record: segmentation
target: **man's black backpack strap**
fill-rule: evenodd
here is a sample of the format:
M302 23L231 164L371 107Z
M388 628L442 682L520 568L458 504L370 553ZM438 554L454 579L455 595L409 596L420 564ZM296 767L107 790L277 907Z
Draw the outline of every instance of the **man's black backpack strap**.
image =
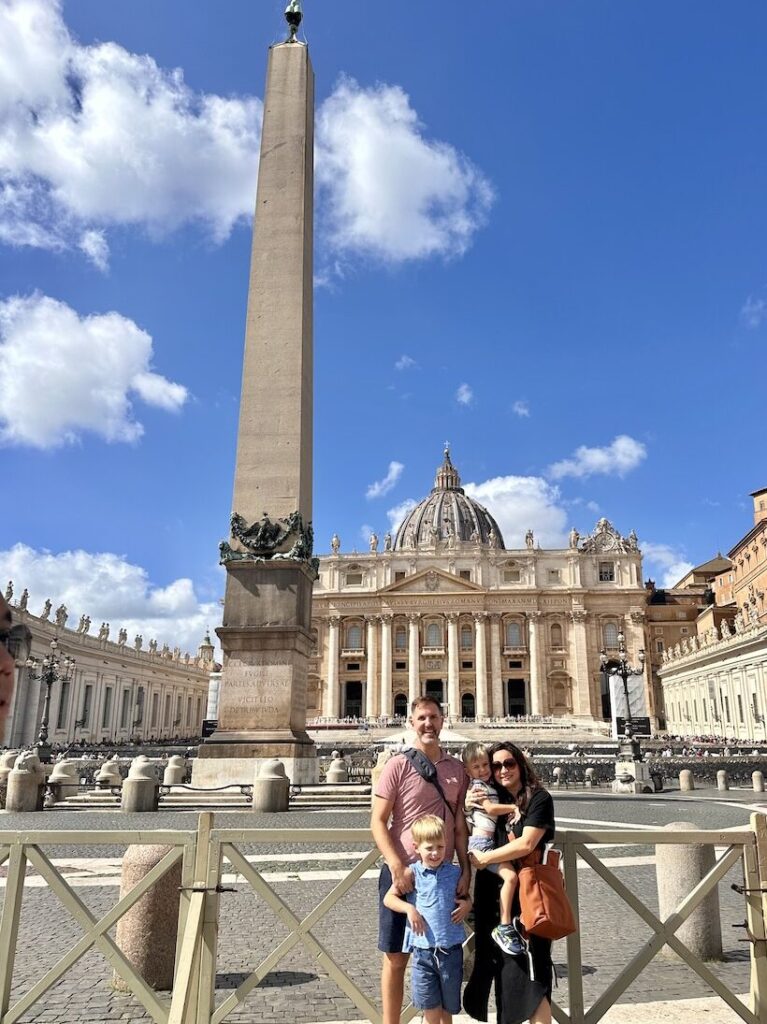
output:
M421 751L414 748L406 748L403 753L420 777L431 784L436 788L446 807L450 812L455 819L455 810L448 801L440 782L435 764Z

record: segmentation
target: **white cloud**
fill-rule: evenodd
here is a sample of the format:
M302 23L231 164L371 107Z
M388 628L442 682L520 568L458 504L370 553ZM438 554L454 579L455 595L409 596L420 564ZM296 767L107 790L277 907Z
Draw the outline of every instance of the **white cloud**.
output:
M195 92L186 84L182 69L162 69L151 56L133 54L112 41L83 47L67 30L60 0L3 0L0 13L0 241L17 246L32 246L58 251L78 248L102 271L109 257L105 231L116 225L133 225L160 236L191 222L201 224L217 242L226 239L237 222L249 223L253 210L263 107L255 96L226 97ZM363 255L387 262L461 255L485 220L493 199L492 187L468 158L446 142L428 138L406 93L395 84L363 88L351 79L343 79L317 112L317 152L318 210L328 265L318 269L317 282L328 285L343 274L350 256Z
M395 363L395 369L400 371L417 366L416 362L413 358L406 354L403 354Z
M767 320L767 301L763 298L756 298L749 296L741 310L741 319L745 326L750 329L756 329Z
M381 480L373 483L368 486L366 493L366 499L371 500L386 495L395 487L401 476L404 469L404 465L396 461L391 461L386 476Z
M458 388L455 394L455 399L461 406L470 406L474 400L474 393L470 385L466 383L462 383Z
M39 294L0 301L0 443L49 448L76 441L84 432L94 433L111 442L134 442L143 435L143 425L133 416L132 395L165 411L177 411L187 399L187 389L152 371L152 338L132 321L115 312L83 317L63 302Z
M400 87L382 84L368 89L345 77L319 111L317 121L318 181L326 201L323 221L335 249L351 254L362 253L386 261L403 261L434 256L451 257L465 253L479 227L484 223L493 198L492 188L478 169L463 155L447 143L426 138L424 130L407 94Z
M490 479L480 483L469 483L465 485L466 493L483 504L498 522L507 548L520 548L524 546L524 536L528 528L534 530L536 542L545 547L557 547L566 546L567 540L568 515L563 505L559 488L538 477L504 476Z
M602 447L579 446L571 457L552 464L548 470L548 475L555 479L566 477L586 478L596 474L615 475L622 477L635 468L646 458L647 450L644 444L626 435L619 435L609 445Z
M514 414L521 418L530 418L530 409L529 402L525 400L516 400L511 407Z
M643 557L643 568L646 576L654 574L659 576L658 584L660 588L671 588L683 578L695 565L685 557L685 552L667 544L642 541L640 545Z
M63 601L69 612L68 626L75 628L82 614L90 615L92 622L91 632L95 634L102 620L111 624L110 639L116 639L119 628L127 628L131 642L137 632L144 637L145 648L151 638L194 654L208 627L212 629L221 621L221 606L216 602L200 601L191 579L181 578L159 588L149 580L146 570L113 553L94 553L78 550L53 553L16 543L12 548L0 551L0 580L13 579L17 596L25 586L30 592L29 610L39 615L46 598L51 598L54 609Z
M375 531L373 527L369 524L365 523L360 528L359 535L366 549L369 545L370 537Z
M391 534L395 534L408 512L414 508L418 503L413 498L407 498L395 506L387 510L387 516L389 520Z
M103 272L108 271L109 261L109 246L104 231L96 230L91 229L84 232L81 237L79 243L79 247L97 268Z
M132 54L113 42L81 47L70 35L62 19L59 0L7 0L0 8L0 37L3 41L0 79L0 236L8 243L59 249L80 247L98 267L106 262L106 241L100 229L116 224L138 224L160 234L191 221L203 222L216 240L225 239L238 219L251 217L262 113L261 101L253 97L231 98L195 93L185 84L182 71L161 69L150 56Z

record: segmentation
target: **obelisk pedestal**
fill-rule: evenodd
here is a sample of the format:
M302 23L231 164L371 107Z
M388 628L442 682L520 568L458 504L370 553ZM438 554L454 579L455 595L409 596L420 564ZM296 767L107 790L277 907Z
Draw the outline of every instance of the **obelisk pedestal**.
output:
M217 631L224 653L217 731L201 746L193 767L193 784L205 786L252 782L262 761L276 757L283 761L290 781L300 784L318 781L316 750L305 730L307 669L312 645L311 624L312 585L316 575L316 560L312 560L313 264L313 163L314 79L307 46L294 40L300 17L300 4L289 5L291 41L270 49L253 239L230 543L221 544L222 563L227 570L223 625Z

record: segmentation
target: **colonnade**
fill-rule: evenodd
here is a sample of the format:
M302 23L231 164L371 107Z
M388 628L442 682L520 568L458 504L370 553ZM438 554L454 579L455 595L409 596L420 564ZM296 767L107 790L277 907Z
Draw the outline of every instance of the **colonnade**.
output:
M504 685L504 659L512 653L504 644L502 615L476 611L468 614L449 612L438 615L410 612L397 616L397 627L392 613L364 616L364 647L345 656L359 655L360 661L360 678L365 680L364 702L360 712L367 718L393 717L393 664L397 654L407 663L407 705L422 694L424 677L438 675L446 680L445 700L452 715L460 715L462 694L472 693L475 701L475 716L480 719L505 714ZM526 667L508 670L527 681L527 713L545 714L545 686L542 647L539 637L540 612L534 611L525 615L526 631L513 653L521 660L527 659ZM332 719L342 715L341 670L345 619L338 615L330 615L324 622L327 631L324 644L325 662L319 673L326 681L321 715ZM443 640L439 648L429 648L421 634L423 620L444 619ZM439 656L441 661L447 653L447 671L422 666L422 661ZM471 648L462 647L460 629L470 621L473 627ZM406 627L406 644L394 648L394 628ZM462 673L461 658L471 655L473 668ZM585 630L578 650L586 656ZM347 616L356 624L362 616Z

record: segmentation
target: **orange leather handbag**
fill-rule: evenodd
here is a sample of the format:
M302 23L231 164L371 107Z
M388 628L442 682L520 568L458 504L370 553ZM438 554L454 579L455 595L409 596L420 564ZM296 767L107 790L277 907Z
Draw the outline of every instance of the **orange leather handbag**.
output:
M576 931L576 922L564 885L564 881L559 864L560 855L548 844L545 849L542 858L539 850L522 860L519 870L519 893L522 925L528 933L550 940L560 939ZM529 863L534 857L537 862Z

